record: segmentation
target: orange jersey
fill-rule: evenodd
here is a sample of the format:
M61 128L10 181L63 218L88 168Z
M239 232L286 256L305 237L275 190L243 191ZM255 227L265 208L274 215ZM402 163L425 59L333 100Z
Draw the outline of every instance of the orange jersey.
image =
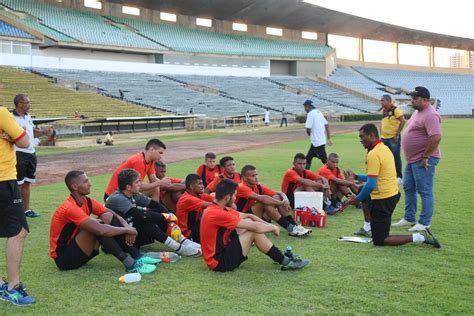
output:
M105 193L109 196L118 189L118 174L123 170L129 168L133 169L139 173L139 178L142 182L146 175L150 175L155 174L155 169L153 161L147 163L143 152L134 155L130 157L123 163L117 167L112 176L110 180Z
M178 184L183 183L183 180L182 179L170 178L168 179L170 179L170 183L173 184ZM167 192L167 191L160 188L160 202L163 199Z
M196 174L200 176L203 182L204 187L207 187L208 184L212 182L215 178L221 174L221 169L220 165L216 165L213 169L209 169L205 164L201 164L196 171Z
M338 168L331 170L325 163L323 166L322 165L318 171L318 174L323 177L327 179L329 182L333 181L332 178L335 177L340 179L344 179L344 177L342 174L341 170Z
M188 238L191 234L192 230L196 223L198 221L203 210L203 206L207 203L211 202L215 199L212 196L204 193L197 196L194 196L185 191L178 201L176 207L176 215L178 218L178 224L184 236Z
M223 251L227 246L231 239L231 235L235 230L240 221L240 216L238 212L230 208L222 208L216 204L210 204L202 216L200 228L200 238L203 258L210 269L214 270L219 264Z
M232 177L229 177L224 173L215 178L214 179L209 185L208 183L207 189L211 192L215 192L217 184L222 180L225 179L229 179L237 183L239 183L241 182L241 178L239 173L235 172Z
M235 203L238 211L246 213L256 202L256 200L251 198L254 194L272 196L276 195L276 192L269 188L261 184L257 184L250 188L247 184L242 182L238 186L237 190Z
M301 174L297 173L295 169L293 168L289 168L284 175L281 188L282 192L286 194L286 195L291 194L293 194L294 190L299 186L298 179L302 178L311 180L315 180L319 178L319 175L309 170L304 170Z
M101 215L107 211L105 207L93 198L89 198L93 209L89 209L89 203L85 197L81 206L77 204L75 199L70 195L58 208L53 215L50 227L50 256L57 259L58 253L68 246L71 241L75 238L79 231L80 226L85 220L89 219L91 213L97 216Z

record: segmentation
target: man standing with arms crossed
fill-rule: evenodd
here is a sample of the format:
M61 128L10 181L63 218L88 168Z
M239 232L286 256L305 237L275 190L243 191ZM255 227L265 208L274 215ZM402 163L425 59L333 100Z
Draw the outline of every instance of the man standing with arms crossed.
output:
M419 231L424 230L430 227L434 208L434 193L433 193L435 169L440 159L440 154L439 145L442 137L440 116L430 104L430 92L424 87L416 87L414 91L410 94L412 97L411 103L415 110L407 124L402 143L403 148L407 162L404 175L403 184L405 195L405 213L404 218L391 226L397 227L412 226L408 231ZM421 214L418 223L416 222L417 202L417 193L420 195L422 204Z
M315 108L311 100L306 100L304 103L304 110L308 113L305 125L306 131L308 136L310 136L311 144L308 153L306 157L307 162L306 169L310 170L311 166L312 159L316 157L321 160L324 165L327 161L327 156L325 148L325 144L332 145L331 137L329 127L327 121L321 112Z
M16 180L16 156L13 148L13 144L24 149L29 146L29 140L25 132L15 121L11 113L4 107L0 107L0 214L0 238L7 238L5 246L7 274L8 282L6 283L0 279L0 299L8 301L16 305L20 305L35 304L35 299L28 295L20 280L20 268L23 251L24 242L29 230L25 215L23 211L22 201Z
M34 144L34 138L42 134L38 128L34 128L32 119L28 112L31 105L29 97L23 94L17 94L14 99L15 110L13 111L13 115L16 121L26 132L30 142L30 145L26 148L19 148L18 146L14 146L16 152L17 166L16 164L17 174L17 180L20 190L23 202L23 208L26 216L32 218L39 217L40 215L33 211L30 207L30 187L31 183L35 183L37 161Z

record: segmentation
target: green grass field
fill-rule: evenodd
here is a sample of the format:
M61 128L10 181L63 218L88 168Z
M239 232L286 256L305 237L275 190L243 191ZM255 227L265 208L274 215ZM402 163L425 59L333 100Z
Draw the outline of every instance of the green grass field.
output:
M443 125L442 158L436 172L435 189L436 208L432 225L433 231L443 245L442 249L436 250L427 245L411 244L399 247L375 247L370 244L355 244L338 242L336 237L353 234L362 224L362 212L352 207L344 213L329 217L326 228L314 230L308 239L294 239L283 233L279 238L271 237L280 249L292 244L296 252L311 260L311 265L300 271L283 271L267 257L252 248L248 260L235 272L220 274L209 271L201 258L186 258L174 264L161 264L154 274L144 276L141 282L133 284L119 284L117 278L124 273L122 266L113 257L102 254L77 271L60 272L49 257L49 224L52 213L68 194L63 183L33 188L32 205L42 214L41 218L30 220L31 233L27 239L22 271L22 278L37 301L36 306L18 307L0 301L0 314L9 315L22 313L35 314L277 314L443 314L447 315L472 314L474 310L472 299L474 292L474 267L472 223L472 208L467 203L473 199L473 120L461 120L444 120ZM275 188L279 188L283 172L290 167L292 158L296 152L307 150L307 140L234 154L238 168L249 162L257 166L261 182ZM340 153L342 168L363 172L365 151L359 143L357 133L334 136L334 145L328 150ZM168 165L169 176L182 177L194 170L200 161L192 160ZM101 200L109 175L92 178L94 197ZM393 217L393 222L403 216L403 194ZM143 248L157 251L165 249L159 244ZM5 258L0 258L0 272L5 274ZM393 229L394 234L407 233L402 229ZM3 239L0 244L3 250Z

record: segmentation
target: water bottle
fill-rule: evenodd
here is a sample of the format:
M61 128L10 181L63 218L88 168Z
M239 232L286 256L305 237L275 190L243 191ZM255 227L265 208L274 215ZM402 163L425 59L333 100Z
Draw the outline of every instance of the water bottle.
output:
M139 273L129 273L120 277L119 280L120 283L130 283L139 282L141 279L141 274Z
M316 227L316 217L317 213L314 209L311 214L312 214L311 220L310 222L310 226L312 227Z
M284 254L287 257L291 259L293 258L293 255L292 248L289 244L286 248L286 250Z
M178 261L182 258L179 255L173 252L148 252L147 251L146 256L157 259L161 259L161 262L166 263L173 263Z

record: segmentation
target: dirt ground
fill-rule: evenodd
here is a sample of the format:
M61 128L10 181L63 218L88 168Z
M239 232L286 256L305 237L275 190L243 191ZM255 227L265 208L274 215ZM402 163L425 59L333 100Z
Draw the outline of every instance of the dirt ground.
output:
M164 156L164 160L168 163L197 158L202 158L206 152L212 151L219 155L242 151L282 143L286 143L308 137L303 129L287 129L283 128L270 133L258 133L252 134L251 131L245 131L241 133L233 133L212 139L176 141L167 143L167 149ZM135 153L143 150L145 144L140 146L134 145L123 147L102 147L96 151L90 152L42 156L38 157L37 178L37 185L44 185L53 183L62 182L66 173L70 170L85 170L88 175L99 175L113 172L114 169L131 155ZM340 125L331 125L331 134L344 133L354 131L361 126L359 122L354 124Z

